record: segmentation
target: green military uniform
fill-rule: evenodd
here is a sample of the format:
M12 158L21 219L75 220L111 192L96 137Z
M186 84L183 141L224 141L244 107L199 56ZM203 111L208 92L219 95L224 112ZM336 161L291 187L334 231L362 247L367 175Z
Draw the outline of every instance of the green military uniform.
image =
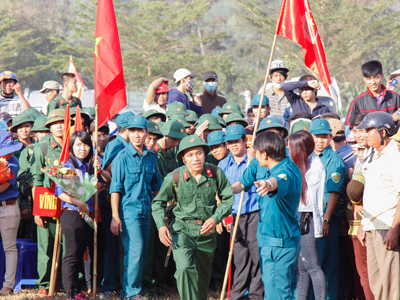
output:
M177 205L173 210L175 217L170 226L173 254L177 269L175 275L179 293L182 299L206 300L208 287L210 282L214 251L216 247L216 231L201 235L200 231L204 222L211 217L217 225L222 219L230 214L232 205L234 201L232 190L228 181L221 169L205 164L199 183L194 179L186 166L182 166L172 173L168 174L164 181L159 193L152 202L152 214L158 229L165 226L165 211L168 201L174 200L174 192L176 192L178 201ZM182 140L179 147L178 160L185 149L201 146L209 153L209 148L197 135L191 135ZM179 183L176 191L174 191L174 172L179 172ZM217 207L215 197L217 193L221 202Z
M21 151L19 157L19 161L20 167L17 178L18 183L18 187L20 191L20 207L21 211L25 209L29 209L29 214L31 215L33 211L33 203L32 196L33 178L31 172L31 162L34 152L34 148L37 141L33 141L33 143ZM48 117L42 116L36 119L34 125L31 130L31 132L42 131L49 132L49 128L44 127ZM34 221L28 221L28 224L26 226L26 231L23 237L30 238L37 235L32 232L32 230L34 227Z
M76 97L72 96L71 103L70 103L63 98L62 94L59 95L59 96L54 99L50 101L47 107L47 116L49 116L49 113L54 110L57 109L66 109L67 105L70 105L70 109L71 108L79 106L82 108L82 103L80 99Z
M23 147L18 151L14 152L14 157L15 155L18 160L19 160L23 151L27 148L23 143ZM32 143L28 146L33 146L37 143L36 142L34 139L30 138L31 142ZM18 138L13 140L15 141L13 142L20 142Z
M39 289L43 288L48 289L50 284L50 280L52 259L56 229L56 221L52 218L45 218L47 222L44 228L37 226L38 250L37 269L39 278L35 283L39 285ZM31 173L33 178L33 187L51 187L52 181L48 176L44 174L41 170L45 165L48 158L52 162L59 159L62 151L62 145L58 144L52 135L49 135L49 138L45 137L34 147L34 151L32 159ZM64 119L65 112L61 109L57 109L50 112L46 126L47 128L53 123Z
M31 123L33 126L34 120L31 116L30 116L27 114L21 113L23 114L18 115L14 118L12 122L12 126L10 127L10 131L13 133L17 133L18 126L25 123ZM15 150L14 155L18 160L19 158L21 153L26 147L23 143L23 147L18 151L16 151ZM30 138L32 144L36 144L34 140ZM17 142L20 142L18 138L13 141Z

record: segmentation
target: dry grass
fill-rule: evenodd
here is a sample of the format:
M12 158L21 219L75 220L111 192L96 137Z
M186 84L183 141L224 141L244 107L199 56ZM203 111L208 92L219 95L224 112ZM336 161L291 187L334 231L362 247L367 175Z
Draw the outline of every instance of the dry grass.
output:
M0 299L20 300L33 299L44 299L48 300L51 298L36 298L35 295L36 290L32 289L30 290L23 290L22 292L14 294L11 296L0 296ZM171 297L162 297L150 298L148 299L161 300L179 300L180 298L177 292L171 293ZM209 297L208 300L219 300L220 294L219 292L208 291L210 292L208 293ZM58 300L65 300L66 298L64 295L60 294L55 298ZM105 299L120 300L119 295L111 298L103 298ZM99 297L96 298L99 299Z

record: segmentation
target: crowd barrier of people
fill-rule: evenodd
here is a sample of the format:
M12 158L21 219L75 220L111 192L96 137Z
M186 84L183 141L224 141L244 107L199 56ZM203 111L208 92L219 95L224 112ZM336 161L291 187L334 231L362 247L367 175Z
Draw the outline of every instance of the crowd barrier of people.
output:
M63 233L59 280L56 289L66 294L67 299L85 299L91 295L95 284L101 298L150 299L169 297L177 289L181 299L207 300L209 290L221 291L228 259L230 239L235 238L229 285L229 299L399 299L400 281L399 243L400 213L398 206L400 187L400 132L397 127L400 116L400 98L389 81L388 88L383 85L383 71L380 61L370 61L362 65L361 71L368 90L355 98L344 121L318 99L319 81L312 75L302 75L298 82L286 82L289 70L283 61L275 59L272 63L269 79L272 84L263 95L255 95L247 111L218 93L218 75L213 71L204 72L202 80L204 91L195 94L193 80L198 74L179 68L173 75L175 88L164 76L155 80L149 85L143 104L144 114L124 111L96 130L94 108L83 108L81 100L73 95L77 90L75 74L62 73L61 85L56 81L46 81L41 91L49 102L46 115L31 107L23 95L15 73L7 71L0 74L1 89L0 104L0 169L8 168L8 177L0 181L0 233L5 255L5 272L0 295L12 295L14 287L18 260L17 238L28 238L37 244L37 297L49 296L57 219L34 214L35 191L42 187L53 188L62 205L60 220ZM97 282L93 282L94 249L93 244L94 230L87 218L94 217L94 199L84 201L48 176L44 171L50 165L58 166L65 135L65 111L69 104L72 129L79 127L70 137L69 158L63 165L64 171L77 170L98 179ZM238 228L236 236L232 236L235 224ZM97 139L97 150L92 142Z

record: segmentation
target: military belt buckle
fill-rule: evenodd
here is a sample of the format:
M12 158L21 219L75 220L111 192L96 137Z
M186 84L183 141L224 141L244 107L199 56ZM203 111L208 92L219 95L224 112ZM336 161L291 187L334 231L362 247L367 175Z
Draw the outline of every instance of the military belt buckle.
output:
M195 224L198 225L203 225L203 221L201 220L195 220Z

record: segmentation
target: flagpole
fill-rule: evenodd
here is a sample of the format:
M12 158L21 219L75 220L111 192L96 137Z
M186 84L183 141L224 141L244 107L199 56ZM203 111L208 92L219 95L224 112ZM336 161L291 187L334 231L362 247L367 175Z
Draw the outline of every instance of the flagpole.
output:
M57 218L56 233L55 237L53 253L52 264L50 280L49 293L52 299L54 298L54 294L56 282L55 278L57 278L56 274L56 261L59 244L60 221L60 220L61 219Z
M235 224L234 229L232 233L230 248L223 284L221 293L220 300L224 300L227 282L228 282L229 272L232 261L233 253L234 246L238 228L242 208L244 199L245 191L242 191L238 208L237 214L235 220ZM272 62L274 51L276 45L277 35L276 30L275 33L272 46L269 60L267 70L265 77L261 95L260 102L258 108L258 113L256 117L256 121L254 126L252 144L254 142L259 124L260 116L261 109L263 105L263 101L270 71L270 67ZM248 161L247 166L248 166L250 161Z
M96 190L95 197L94 218L94 223L95 227L94 232L94 243L93 264L93 299L96 300L97 286L97 237L98 229L97 231L98 225L97 220L98 206L98 193ZM95 109L95 137L94 141L95 151L95 159L99 158L98 157L98 104L96 100ZM97 167L96 166L95 171L96 177L98 171Z

